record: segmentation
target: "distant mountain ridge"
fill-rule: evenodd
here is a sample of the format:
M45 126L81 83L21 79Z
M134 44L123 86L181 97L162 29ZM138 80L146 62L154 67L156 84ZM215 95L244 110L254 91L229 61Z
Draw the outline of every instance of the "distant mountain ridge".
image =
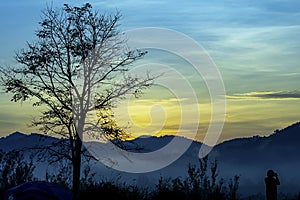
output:
M25 134L17 131L5 137L0 138L0 149L1 149L5 152L10 151L15 149L19 149L17 150L27 147L31 147L36 144L43 145L51 144L53 142L58 140L58 138L55 138L47 135L35 133L27 134Z
M300 173L297 172L300 167L300 147L300 121L283 129L275 131L268 136L257 136L246 138L239 138L225 141L215 146L209 155L209 159L216 159L218 163L219 169L218 173L220 178L230 179L235 175L240 175L240 194L264 193L264 184L263 180L268 169L272 169L278 172L282 184L279 187L279 191L292 193L295 192L300 192ZM164 168L156 171L145 173L129 173L117 171L106 166L99 162L93 164L93 169L98 172L100 178L122 177L122 180L127 181L146 186L156 184L159 177L186 177L188 164L198 164L198 154L201 147L202 143L190 140L191 144L187 151L177 160ZM32 134L28 135L16 132L6 137L0 138L0 149L7 151L14 149L19 149L37 144L42 145L48 145L60 139L44 135L36 134ZM189 141L188 138L173 136L150 137L145 136L134 139L134 142L138 144L141 148L141 153L150 152L160 149L177 137L178 141Z
M241 187L246 190L257 191L264 193L264 178L268 169L272 169L278 172L281 182L279 189L279 191L292 193L296 191L300 192L300 174L297 169L300 169L300 123L298 122L280 130L276 130L268 136L257 136L246 138L235 139L227 141L215 146L211 154L214 157L219 161L221 170L229 172L233 167L235 173L241 175ZM221 172L219 173L227 176L228 174Z

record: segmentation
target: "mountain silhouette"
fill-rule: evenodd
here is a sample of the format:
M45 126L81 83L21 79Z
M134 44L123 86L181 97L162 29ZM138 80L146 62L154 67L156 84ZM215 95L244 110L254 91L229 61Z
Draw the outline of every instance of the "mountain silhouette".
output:
M259 193L264 194L265 189L264 180L268 169L272 169L278 173L281 184L278 188L278 192L289 193L298 193L300 190L300 173L297 171L300 167L300 159L299 161L300 150L299 146L300 142L300 123L298 122L280 130L276 130L268 136L256 136L229 140L216 145L210 153L208 157L212 160L216 159L218 163L218 177L227 180L236 175L240 175L240 184L239 191L241 195L255 194ZM136 151L133 147L130 151L142 153L153 152L162 148L171 142L175 138L181 143L191 142L189 148L175 161L169 165L161 169L152 172L144 173L129 173L115 170L102 164L101 162L96 162L92 164L92 169L98 173L95 178L111 180L115 177L119 180L147 187L153 187L161 176L166 178L187 177L188 164L193 164L198 165L199 161L198 153L203 143L178 136L163 136L159 137L151 136L142 136L129 142L125 142L125 145L137 144L139 148ZM49 145L53 142L60 140L60 139L48 136L37 134L24 134L16 132L8 136L0 139L0 149L7 151L14 149L20 149L36 145ZM181 149L179 145L171 151L165 153L175 153ZM102 149L106 148L105 144L97 143ZM37 167L45 167L45 165L40 165ZM36 169L41 172L46 170Z
M299 183L300 179L300 173L297 172L300 166L300 159L299 161L300 150L299 146L300 142L300 123L298 122L281 130L277 130L268 136L260 137L261 136L256 136L248 138L239 138L224 142L215 146L211 155L219 161L221 170L220 174L226 177L231 176L235 173L241 176L241 189L242 193L251 192L249 193L259 192L264 193L264 178L268 169L273 169L278 173L282 183L279 188L279 192L291 193L295 193L295 191L300 191Z

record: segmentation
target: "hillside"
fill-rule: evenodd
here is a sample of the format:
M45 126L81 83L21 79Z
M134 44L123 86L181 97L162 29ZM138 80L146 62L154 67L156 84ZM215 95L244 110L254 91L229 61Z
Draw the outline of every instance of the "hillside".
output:
M209 155L210 159L216 159L219 165L219 178L229 179L236 175L240 175L240 186L239 193L245 195L259 193L264 193L264 178L268 169L272 169L278 172L281 183L279 188L279 192L290 193L300 192L300 174L296 170L300 168L300 159L299 161L300 150L299 146L300 140L300 123L296 123L290 126L264 137L257 136L249 138L240 138L227 141L220 144L216 145ZM160 137L141 137L134 140L133 143L139 145L140 149L130 151L141 155L133 160L128 153L112 153L112 147L102 143L87 143L85 147L91 147L97 154L108 166L103 165L100 161L92 163L92 169L97 172L95 178L99 179L114 180L120 180L146 187L153 187L157 182L160 176L174 178L179 176L183 177L187 176L187 168L189 164L198 164L198 153L202 144L182 137L168 136ZM59 139L47 136L36 134L27 135L17 132L0 139L0 149L7 151L14 149L19 149L36 145L51 145L52 142L57 142ZM143 173L131 173L119 171L108 167L111 163L112 167L117 168L129 161L133 163L132 167L138 167L143 165L138 166L133 164L143 161L144 166L148 168L167 165L167 166L159 170ZM180 155L182 149L186 144L190 144L187 150L177 159L168 166L167 158L176 155ZM174 141L176 139L176 147L170 150L164 151L164 147ZM45 172L45 165L39 165L37 171L41 172ZM154 152L159 152L160 154L153 154L154 157L149 160L147 156ZM128 146L133 144L126 142ZM112 162L115 158L118 162Z

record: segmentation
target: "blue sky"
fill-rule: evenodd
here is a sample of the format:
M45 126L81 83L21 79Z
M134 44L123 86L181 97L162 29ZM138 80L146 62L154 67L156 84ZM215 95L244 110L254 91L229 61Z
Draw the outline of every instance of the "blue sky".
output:
M90 1L94 8L109 13L119 10L123 16L120 27L123 30L146 27L159 27L172 29L187 35L199 43L209 54L220 71L224 82L227 96L227 115L221 139L225 139L260 134L268 134L277 128L281 128L300 120L300 41L299 37L300 29L300 0L212 0L208 1L200 0L179 1L175 0L122 0L104 0L102 1ZM47 4L56 7L60 7L65 3L79 6L86 2L80 1L59 1L12 0L3 2L0 6L0 25L1 29L0 46L0 66L14 64L14 52L24 47L27 41L34 41L34 31L38 28L41 12ZM35 115L36 111L31 111L31 107L26 104L22 105L9 103L6 95L1 94L0 124L2 128L0 135L4 135L16 130L33 131L24 125L31 118L26 114ZM178 65L177 67L184 71L186 69ZM208 122L204 121L204 131ZM204 113L204 116L209 117L209 113ZM16 110L22 110L21 114Z

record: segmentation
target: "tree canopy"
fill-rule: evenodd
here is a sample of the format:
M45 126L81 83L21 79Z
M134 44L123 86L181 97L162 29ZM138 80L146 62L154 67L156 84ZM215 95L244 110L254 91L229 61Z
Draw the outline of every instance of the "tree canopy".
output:
M33 106L41 107L41 116L35 119L32 124L39 127L44 133L58 135L68 139L68 152L59 154L71 161L73 168L73 188L74 196L78 195L81 165L82 141L83 134L89 133L96 137L106 136L110 139L126 139L126 133L118 127L113 118L112 108L117 101L128 95L140 95L142 90L152 85L155 78L146 73L143 77L127 73L133 63L144 56L146 52L141 50L129 48L119 28L119 23L121 16L119 12L109 15L94 11L91 4L87 3L80 7L65 5L59 9L48 7L42 12L43 18L36 33L37 41L27 44L27 47L16 53L16 60L20 65L1 67L1 84L6 92L12 94L11 101L18 102L30 100ZM91 117L96 112L96 119Z

